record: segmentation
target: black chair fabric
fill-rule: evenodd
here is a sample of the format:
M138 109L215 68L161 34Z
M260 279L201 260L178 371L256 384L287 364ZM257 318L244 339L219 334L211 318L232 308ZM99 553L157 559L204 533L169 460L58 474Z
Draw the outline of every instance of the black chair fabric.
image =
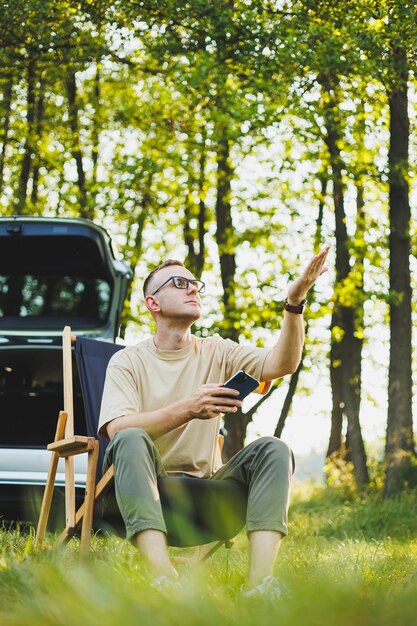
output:
M228 540L234 537L243 527L245 523L247 500L247 488L237 482L209 480L180 475L172 475L157 479L164 517L167 527L167 539L170 546L193 546L211 542ZM86 417L88 435L97 437L97 428L107 365L112 355L124 347L117 344L78 337L75 344L75 353ZM107 528L118 534L123 534L123 523L112 491L105 498L100 520L95 520L95 527ZM99 476L102 462L108 441L100 437Z
M124 348L121 345L103 341L93 340L81 337L77 337L75 344L75 354L85 412L87 435L99 439L100 444L99 451L99 457L97 475L98 480L102 474L102 465L106 448L108 444L108 440L98 436L97 431L101 402L104 386L106 371L109 360L115 353Z

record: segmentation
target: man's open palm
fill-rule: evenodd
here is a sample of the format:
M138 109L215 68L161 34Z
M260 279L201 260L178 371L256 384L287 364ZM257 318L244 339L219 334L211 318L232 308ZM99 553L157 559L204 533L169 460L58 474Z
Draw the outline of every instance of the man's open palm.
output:
M317 254L310 261L302 273L290 286L288 292L288 301L291 303L297 304L304 300L309 290L314 284L319 276L320 276L328 270L325 264L330 248L328 244Z

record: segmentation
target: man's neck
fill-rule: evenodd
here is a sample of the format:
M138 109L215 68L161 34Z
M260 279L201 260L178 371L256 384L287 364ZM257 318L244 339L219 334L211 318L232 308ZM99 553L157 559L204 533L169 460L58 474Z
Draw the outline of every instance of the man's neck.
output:
M191 342L191 329L189 328L183 330L177 329L158 329L153 339L154 345L161 350L179 350L188 346Z

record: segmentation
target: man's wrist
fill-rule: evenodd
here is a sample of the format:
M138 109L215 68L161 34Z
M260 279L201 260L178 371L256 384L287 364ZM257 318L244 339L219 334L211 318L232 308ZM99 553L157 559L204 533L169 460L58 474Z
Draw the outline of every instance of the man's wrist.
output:
M306 299L300 300L296 302L295 300L290 299L287 297L284 301L284 310L285 310L291 313L298 314L302 314L305 308L306 304Z
M285 301L292 306L298 306L307 300L304 298L299 298L287 297L286 296Z

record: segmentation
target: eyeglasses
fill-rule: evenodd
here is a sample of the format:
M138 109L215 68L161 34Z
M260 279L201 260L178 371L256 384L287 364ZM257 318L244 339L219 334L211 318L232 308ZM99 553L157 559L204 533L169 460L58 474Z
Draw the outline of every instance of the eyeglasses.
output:
M154 292L150 295L155 295L159 291L166 285L171 281L173 282L174 286L178 289L188 289L191 284L199 293L204 293L205 289L205 284L202 280L190 279L180 276L171 276Z

